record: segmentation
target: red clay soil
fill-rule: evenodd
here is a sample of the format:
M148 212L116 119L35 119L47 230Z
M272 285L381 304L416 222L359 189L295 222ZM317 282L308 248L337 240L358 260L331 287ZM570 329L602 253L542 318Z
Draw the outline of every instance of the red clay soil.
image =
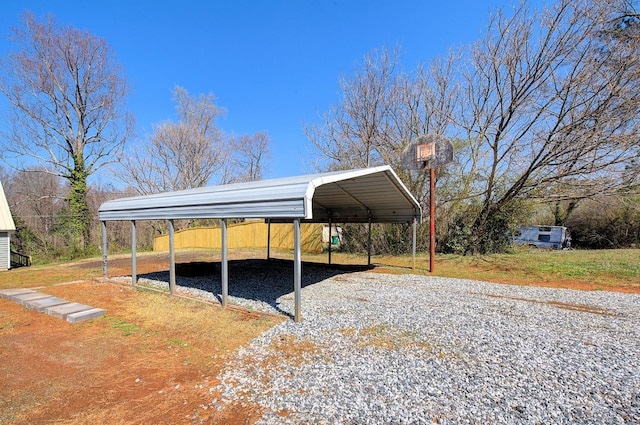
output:
M206 376L213 386L219 365L209 365L206 369L188 362L189 353L158 338L144 334L123 336L122 332L114 332L107 321L94 321L89 324L71 325L65 321L27 310L16 303L0 300L4 326L0 334L3 363L0 369L1 388L0 423L188 423L187 415L197 410L198 404L206 404L210 399L207 388L194 388L193 382L203 382ZM109 295L118 297L115 285L106 285L101 289ZM109 310L113 308L111 301L97 304ZM10 316L10 324L4 320Z
M131 301L138 297L163 295L143 293L119 284L88 281L43 288L42 292L76 302L80 302L105 309L108 313L105 317L77 324L32 311L12 301L0 299L0 416L0 424L188 424L211 423L239 424L254 423L261 415L258 405L230 405L221 411L214 411L209 404L218 396L212 389L217 383L216 377L225 363L224 357L257 335L250 334L227 342L223 348L208 340L199 344L201 330L190 329L167 331L145 323L130 313ZM272 326L282 319L265 318L257 314L230 312L237 327L268 319L266 325L256 326L258 330ZM138 258L138 273L166 270L166 260L153 255ZM126 259L110 261L110 274L129 274L130 262ZM192 309L207 309L214 312L220 307L197 303ZM95 267L95 263L79 262L69 267Z

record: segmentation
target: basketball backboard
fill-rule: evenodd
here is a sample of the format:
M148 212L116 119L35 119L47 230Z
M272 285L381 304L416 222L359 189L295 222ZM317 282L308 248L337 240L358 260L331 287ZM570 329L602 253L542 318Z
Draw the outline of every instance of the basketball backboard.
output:
M428 134L414 139L407 147L403 153L402 164L405 169L421 171L420 170L435 168L450 162L453 160L453 148L451 142L444 136L433 134Z

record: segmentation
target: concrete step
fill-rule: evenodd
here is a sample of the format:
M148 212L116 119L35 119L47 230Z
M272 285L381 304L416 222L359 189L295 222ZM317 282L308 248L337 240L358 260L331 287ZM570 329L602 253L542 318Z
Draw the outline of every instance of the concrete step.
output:
M48 315L59 318L64 319L70 314L76 313L88 310L93 309L93 307L86 305L78 303L68 303L50 307L45 309L45 311Z
M105 309L95 308L91 309L69 314L66 316L66 320L71 323L76 323L84 321L103 316L105 313Z
M75 323L103 316L106 310L78 303L73 303L66 300L43 293L37 292L33 289L17 288L0 290L0 297L16 302L23 305L28 309L40 312L44 312L53 317L64 319L71 323Z
M11 296L9 299L22 305L25 305L26 302L42 299L51 297L51 296L43 293L37 292L33 292L31 293L27 293L15 295Z
M8 289L0 290L0 298L8 299L12 296L29 293L34 293L35 291L31 289L19 288L10 288L12 289Z
M36 300L28 301L24 304L27 309L34 310L38 312L44 312L47 308L63 304L70 303L63 299L57 297L49 296L51 297Z

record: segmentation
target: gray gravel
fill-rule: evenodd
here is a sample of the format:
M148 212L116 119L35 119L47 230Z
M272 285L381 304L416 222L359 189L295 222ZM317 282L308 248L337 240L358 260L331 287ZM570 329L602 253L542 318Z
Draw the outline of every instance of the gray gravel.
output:
M258 403L264 411L260 424L376 424L467 424L490 423L521 424L640 424L640 295L493 284L475 281L408 275L388 275L365 272L345 272L317 267L305 267L302 297L304 322L297 324L290 320L271 329L229 358L218 386L212 389L211 409L222 408L229 403ZM252 309L293 314L292 271L286 264L260 271L260 262L246 262L229 272L231 301ZM219 279L215 275L204 278L178 278L179 289L210 298L219 297ZM166 276L159 274L145 277L145 283L166 287Z

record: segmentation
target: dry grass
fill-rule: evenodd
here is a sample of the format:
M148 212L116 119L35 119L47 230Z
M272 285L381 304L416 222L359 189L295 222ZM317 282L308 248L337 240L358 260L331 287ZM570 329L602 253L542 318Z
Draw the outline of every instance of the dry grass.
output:
M498 254L483 256L443 256L439 258L436 274L441 275L499 282L546 286L574 287L578 289L603 290L613 290L627 292L640 292L640 249L555 251L523 248L509 254Z
M224 365L228 355L285 318L222 309L215 305L183 299L109 283L85 282L46 287L46 293L73 301L105 308L108 313L105 317L77 324L30 311L12 301L0 300L0 356L13 359L0 365L0 376L5 377L0 388L0 423L14 424L23 423L186 423L188 417L204 418L210 422L243 423L252 408L233 405L223 412L213 412L205 407L214 397L208 390L217 383L216 376Z
M285 334L273 338L269 346L270 354L264 359L262 368L268 371L269 365L283 360L296 367L311 361L322 355L322 348L315 343L307 339L302 340L292 334Z
M368 347L372 347L383 350L394 351L401 349L414 347L423 350L427 350L431 349L431 345L416 339L414 335L406 331L403 331L387 325L382 324L363 328L359 330L350 327L340 329L339 332L346 337L354 339L357 346L361 349Z
M429 255L419 254L416 259L416 268L412 269L413 261L412 256L378 256L373 258L377 272L400 274L408 273L487 281L492 282L539 286L559 287L586 290L606 290L623 292L640 293L640 249L555 251L523 248L507 254L479 255L474 256L448 255L437 255L435 262L435 273L429 273Z
M267 315L236 309L222 309L218 304L214 303L175 297L153 291L135 290L127 286L107 283L83 283L85 284L56 286L47 289L47 293L64 298L73 299L91 305L104 305L105 299L101 288L114 286L128 294L115 303L112 311L108 313L107 320L111 320L111 326L120 329L124 334L138 332L162 332L169 343L177 347L203 351L207 355L221 355L247 342L265 330L286 319L280 316Z
M599 307L582 304L574 304L555 301L543 301L518 297L513 297L501 295L485 294L480 295L497 298L508 299L520 301L524 301L539 304L546 304L558 308L573 311L577 311L605 316L615 317L619 316L619 314Z

